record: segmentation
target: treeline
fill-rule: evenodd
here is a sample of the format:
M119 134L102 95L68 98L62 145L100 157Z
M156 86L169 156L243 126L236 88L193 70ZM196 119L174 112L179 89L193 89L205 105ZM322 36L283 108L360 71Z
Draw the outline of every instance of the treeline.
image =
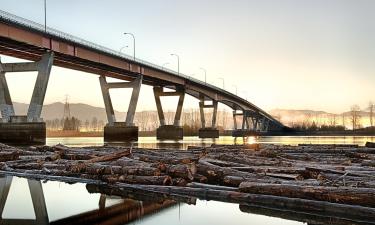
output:
M89 120L82 121L77 118L73 117L71 118L46 120L46 126L48 130L56 131L59 130L66 130L89 131L87 132L96 131L102 131L107 122L108 121L99 120L96 116ZM153 111L143 111L136 113L134 120L135 125L138 126L140 131L153 131L157 129L160 125L158 116L157 112ZM180 125L184 127L185 132L188 133L196 134L201 127L201 121L200 114L199 110L191 109L193 110L186 110L182 113L181 118ZM223 111L217 111L217 127L224 129L231 129L233 125L232 116L231 112ZM166 124L173 124L174 122L175 112L166 112L164 113ZM212 116L212 112L205 112L206 126L211 126ZM117 118L117 121L124 121L126 118Z

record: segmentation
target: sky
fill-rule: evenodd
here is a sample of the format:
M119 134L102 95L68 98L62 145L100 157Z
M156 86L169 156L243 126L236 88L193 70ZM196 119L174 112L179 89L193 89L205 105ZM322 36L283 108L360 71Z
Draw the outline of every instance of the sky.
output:
M204 75L200 67L207 69L207 81L220 87L224 86L220 77L225 79L224 85L225 89L234 93L237 87L239 95L267 111L275 108L324 110L335 113L349 110L353 103L365 108L370 100L375 101L374 91L375 75L375 1L371 0L223 0L192 0L188 1L174 0L133 1L117 0L47 0L47 25L54 28L116 50L128 45L123 51L131 56L133 51L132 39L122 33L131 31L136 37L136 57L160 65L169 62L166 67L177 70L177 61L169 54L174 53L180 55L180 69L182 73L204 80ZM64 101L65 95L69 95L70 102L79 102L104 107L97 75L53 67L45 102ZM44 20L43 0L0 0L0 9L43 24ZM22 74L7 75L13 101L29 102L36 74ZM115 109L125 112L130 96L130 90L110 90ZM151 87L142 87L138 110L156 110ZM185 108L198 108L197 100L186 97ZM166 109L174 110L176 99L163 101ZM15 62L20 60L2 56L2 62Z

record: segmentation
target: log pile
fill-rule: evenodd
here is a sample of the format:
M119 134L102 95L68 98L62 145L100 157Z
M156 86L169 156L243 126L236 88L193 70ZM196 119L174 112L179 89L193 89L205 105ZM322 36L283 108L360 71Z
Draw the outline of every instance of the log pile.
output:
M61 145L29 147L22 149L0 144L0 168L3 174L9 174L40 179L69 181L74 182L84 182L123 190L131 188L147 191L220 200L245 204L259 200L259 203L279 204L283 207L301 208L294 204L304 204L304 210L310 206L315 209L320 204L325 205L324 211L346 215L348 207L360 210L366 215L375 217L375 148L352 145L300 145L296 146L263 144L241 145L213 145L209 147L190 147L186 150L156 149L150 149L115 147L111 146L72 148Z

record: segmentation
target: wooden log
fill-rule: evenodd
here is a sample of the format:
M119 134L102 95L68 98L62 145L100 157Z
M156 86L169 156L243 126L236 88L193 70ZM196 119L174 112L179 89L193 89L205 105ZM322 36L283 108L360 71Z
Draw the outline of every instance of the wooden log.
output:
M16 151L6 152L0 152L0 162L11 161L19 159L20 153L17 149Z
M156 156L141 154L133 154L135 159L146 162L150 162L155 163L155 162L167 164L187 164L198 161L199 158L185 157L172 157L165 155L167 156Z
M209 184L205 184L194 182L192 182L186 185L189 187L196 188L202 188L215 190L219 190L234 191L238 191L238 188L225 186L213 185Z
M239 207L242 212L260 215L267 216L289 220L303 222L304 224L323 225L329 224L330 225L342 225L365 224L372 224L372 219L368 220L365 218L361 218L342 215L338 215L329 213L315 213L310 210L298 210L290 209L287 207L279 207L281 208L273 207L265 207L259 204L253 204L249 203L247 204L241 204Z
M102 178L105 181L111 183L119 182L131 184L137 184L156 185L172 185L173 183L172 178L169 176L145 176L125 175L120 175L122 176L114 175L103 175Z
M369 188L365 188L329 187L307 186L290 185L282 184L272 184L260 183L248 182L244 182L240 184L239 189L242 192L257 194L262 194L280 196L286 197L307 199L332 202L337 203L360 205L366 206L373 207L375 206L375 194L374 190Z
M195 163L191 163L189 164L183 164L173 165L167 166L167 174L171 176L172 177L183 178L187 180L192 181L194 178L195 173L196 175L197 169Z

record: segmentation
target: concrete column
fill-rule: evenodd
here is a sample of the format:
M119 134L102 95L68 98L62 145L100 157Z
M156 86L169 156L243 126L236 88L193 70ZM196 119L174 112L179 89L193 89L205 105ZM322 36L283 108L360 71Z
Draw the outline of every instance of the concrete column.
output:
M109 89L105 76L100 76L99 78L102 94L105 106L107 116L108 124L108 125L113 126L116 121L116 120L110 95L109 94Z
M217 116L218 102L214 100L213 101L213 108L212 123L212 128L216 128L217 124L216 126L217 120Z
M135 113L139 97L140 89L141 89L142 79L143 78L141 74L136 80L132 82L133 89L129 105L126 118L126 125L129 126L134 126L133 120L134 122Z
M8 176L5 176L0 178L0 218L4 218L2 216L5 205L9 192L12 181L12 177Z
M267 119L267 121L265 127L265 132L268 132L270 120Z
M2 117L4 122L9 122L10 120L10 116L14 116L15 114L14 110L13 105L9 91L5 75L5 72L0 60L0 108Z
M40 224L49 224L49 222L47 210L41 182L36 180L28 179L28 183L31 196L34 210L37 223Z
M41 122L41 113L46 92L50 75L50 73L53 63L54 53L52 52L48 52L43 55L41 61L37 62L38 73L32 96L27 115L27 121L30 122Z
M174 125L176 126L180 126L180 123L182 111L183 105L185 94L185 92L181 90L177 91L179 92L179 99L177 107L174 121Z
M236 114L236 110L234 110L233 113L234 129L235 130L237 130L237 125Z
M163 93L163 88L161 87L154 87L153 89L154 93L155 101L157 109L159 119L160 123L160 126L162 126L166 125L165 120L163 109L162 107L160 97L162 91Z
M246 114L244 110L242 116L243 116L242 121L242 130L245 130L246 122Z
M201 128L205 128L206 123L205 119L204 110L204 99L201 99L199 103L200 114L201 122Z

